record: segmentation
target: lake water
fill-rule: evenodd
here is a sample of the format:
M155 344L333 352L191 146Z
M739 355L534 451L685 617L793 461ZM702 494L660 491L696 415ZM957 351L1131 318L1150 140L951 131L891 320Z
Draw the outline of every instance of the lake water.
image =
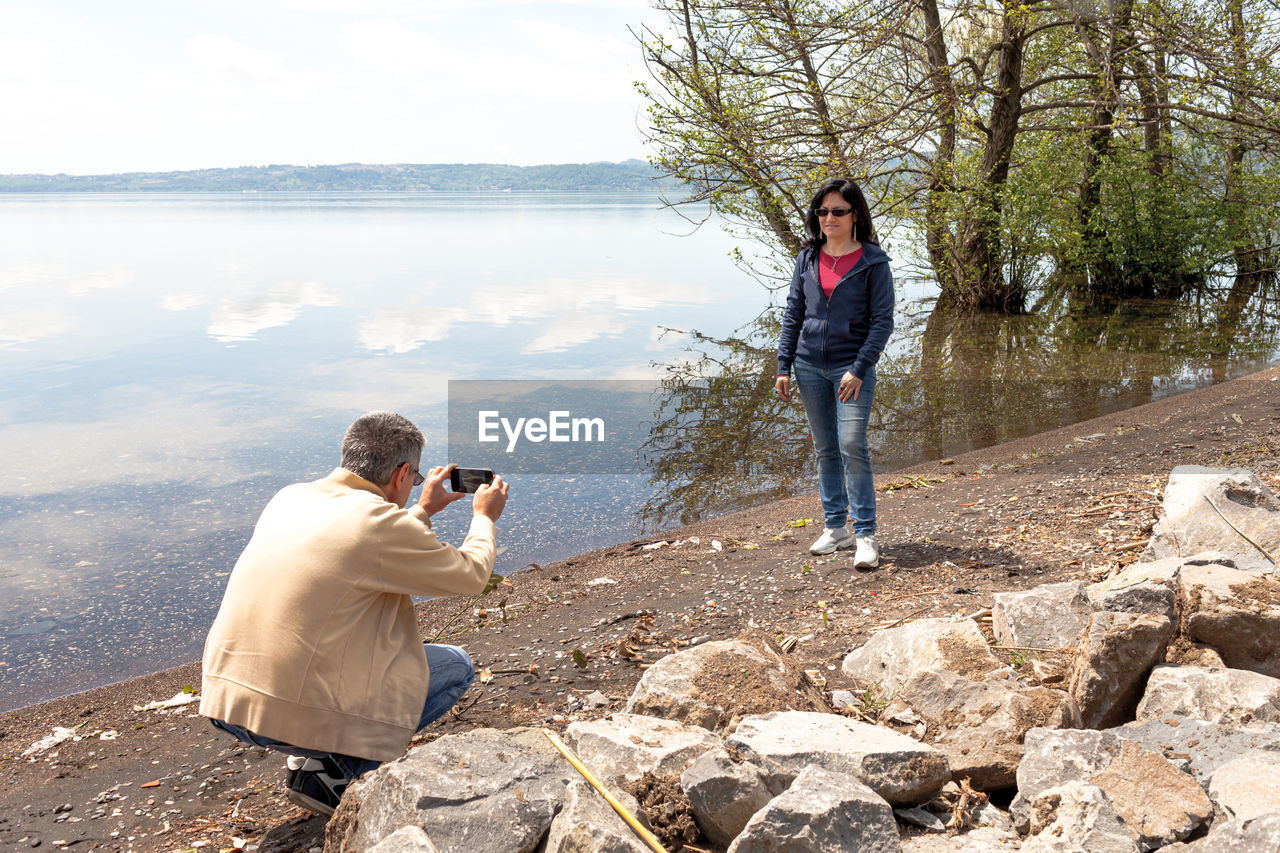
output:
M649 197L596 195L125 194L0 196L0 711L196 659L230 570L267 498L287 483L317 478L336 466L340 435L354 416L370 409L394 409L415 420L429 437L423 463L444 461L448 380L616 380L728 372L740 389L699 422L680 425L682 440L666 449L674 464L651 477L619 474L513 477L512 500L500 524L501 572L626 540L642 529L730 509L809 483L807 438L792 411L748 394L769 371L768 352L726 339L761 315L771 297L727 257L738 242L713 225L697 230ZM1014 437L1248 371L1276 357L1274 330L1235 326L1214 344L1200 319L1179 314L1107 328L1036 321L981 327L924 330L916 300L929 296L926 284L908 282L902 287L900 329L882 370L881 466ZM735 447L715 419L726 413L762 418L777 424L777 444ZM715 501L654 499L675 481L732 477ZM438 526L445 540L460 540L468 514L461 505L441 515ZM729 455L743 466L706 473L709 459ZM711 335L694 348L666 326ZM656 449L672 436L655 428Z

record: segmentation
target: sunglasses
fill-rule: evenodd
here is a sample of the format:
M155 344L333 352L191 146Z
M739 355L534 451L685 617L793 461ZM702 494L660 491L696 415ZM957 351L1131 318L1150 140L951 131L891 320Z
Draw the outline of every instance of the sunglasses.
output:
M410 465L410 471L413 475L413 486L416 487L422 485L426 478L415 468ZM404 464L411 464L409 463L401 463Z
M828 215L832 215L836 217L843 217L852 213L852 208L847 207L841 208L834 208L819 207L815 211L818 218L822 218Z

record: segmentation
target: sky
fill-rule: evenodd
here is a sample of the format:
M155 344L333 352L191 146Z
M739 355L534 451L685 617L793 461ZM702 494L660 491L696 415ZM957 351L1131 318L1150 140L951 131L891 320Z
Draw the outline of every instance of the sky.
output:
M0 173L94 174L279 164L500 162L522 165L644 158L643 103L632 85L645 74L632 28L661 20L644 0L219 0L215 3L169 0L0 2L0 98L7 128L0 146Z

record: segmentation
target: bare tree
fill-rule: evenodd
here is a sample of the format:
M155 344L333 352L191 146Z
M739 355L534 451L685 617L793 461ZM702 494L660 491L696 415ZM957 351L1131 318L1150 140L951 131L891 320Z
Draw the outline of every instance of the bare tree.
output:
M1248 247L1267 247L1277 216L1253 203L1273 177L1280 120L1277 109L1280 32L1274 0L1215 0L1209 7L1186 0L878 0L852 5L824 0L657 0L669 27L639 33L652 81L644 83L656 164L691 187L690 196L758 234L786 256L798 250L804 200L822 178L848 174L868 187L875 212L917 234L939 288L939 309L1020 313L1052 272L1075 272L1075 290L1098 304L1133 295L1180 295L1224 262L1217 241L1226 217L1248 215ZM1205 173L1204 162L1230 150L1236 160ZM1242 267L1252 257L1241 242L1228 261Z

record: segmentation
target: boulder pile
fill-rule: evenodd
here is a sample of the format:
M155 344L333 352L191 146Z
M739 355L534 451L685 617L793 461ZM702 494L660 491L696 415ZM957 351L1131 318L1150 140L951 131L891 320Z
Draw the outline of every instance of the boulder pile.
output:
M837 706L767 636L753 633L671 654L645 672L623 713L568 725L563 738L617 800L675 851L685 844L732 853L755 851L1088 851L1205 853L1280 850L1280 501L1250 472L1182 466L1171 472L1162 515L1142 559L1099 583L1061 583L993 596L989 639L972 619L925 619L882 630L844 659L843 670L861 689L837 692ZM353 783L326 831L326 853L401 853L405 851L645 851L651 849L558 752L541 730L480 730L439 738Z

